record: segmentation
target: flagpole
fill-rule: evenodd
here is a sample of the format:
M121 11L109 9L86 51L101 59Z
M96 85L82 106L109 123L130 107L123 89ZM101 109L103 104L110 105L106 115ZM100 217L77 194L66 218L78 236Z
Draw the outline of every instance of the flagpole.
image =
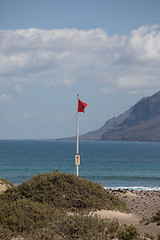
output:
M75 160L76 170L76 174L78 178L78 165L80 165L80 161L79 148L79 124L78 113L81 112L85 112L84 110L85 108L88 104L79 100L79 94L77 94L77 138L76 151Z
M78 106L79 94L77 94L77 141L76 152L76 156L78 156L79 152L79 125L78 112ZM78 163L76 163L76 175L78 178Z

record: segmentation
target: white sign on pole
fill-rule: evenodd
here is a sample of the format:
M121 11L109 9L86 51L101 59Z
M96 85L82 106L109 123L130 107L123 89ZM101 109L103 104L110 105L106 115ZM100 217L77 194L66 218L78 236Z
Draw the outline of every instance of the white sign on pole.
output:
M80 155L76 155L75 158L75 165L80 165Z

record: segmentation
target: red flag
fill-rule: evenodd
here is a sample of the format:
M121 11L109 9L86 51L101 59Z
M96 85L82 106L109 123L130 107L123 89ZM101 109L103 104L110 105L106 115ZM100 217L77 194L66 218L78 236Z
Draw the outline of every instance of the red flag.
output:
M84 111L86 106L89 105L87 103L83 102L82 101L78 99L78 112L84 112L85 113L85 111Z

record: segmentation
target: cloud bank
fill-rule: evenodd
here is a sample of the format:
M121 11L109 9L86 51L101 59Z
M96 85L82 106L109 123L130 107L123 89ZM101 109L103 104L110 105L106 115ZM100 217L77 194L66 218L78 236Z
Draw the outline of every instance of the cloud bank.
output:
M48 138L57 137L71 136L75 134L73 124L76 106L72 96L78 89L88 91L88 99L83 100L92 102L89 106L86 114L82 116L86 119L83 127L83 131L93 130L98 126L102 126L102 118L105 122L106 114L104 108L98 107L103 103L107 109L107 117L115 114L120 113L130 107L130 103L126 99L122 99L124 95L130 93L130 99L133 99L132 103L140 97L160 90L160 30L159 25L148 26L146 25L134 30L127 35L110 35L103 29L78 30L76 29L54 29L48 30L38 29L0 30L0 108L1 138L25 138L44 137ZM121 99L121 104L116 104ZM70 106L70 110L68 112L68 106Z
M98 82L103 85L102 92L106 93L114 91L127 91L132 93L138 91L150 89L160 89L160 30L158 25L148 26L146 25L134 30L127 36L119 36L117 35L109 36L105 30L101 29L92 29L87 31L74 29L57 29L49 30L37 29L17 30L13 31L9 30L0 30L0 83L1 89L9 89L18 92L22 92L24 84L40 82L47 87L56 86L65 86L69 87L73 85L77 82L92 81ZM4 92L0 92L0 101L9 101L10 97Z

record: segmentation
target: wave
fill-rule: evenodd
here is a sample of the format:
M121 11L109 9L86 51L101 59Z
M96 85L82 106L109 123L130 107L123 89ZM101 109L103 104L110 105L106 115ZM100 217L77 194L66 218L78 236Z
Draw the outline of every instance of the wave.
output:
M118 181L118 180L122 181L122 180L126 181L130 180L131 181L135 181L139 180L141 181L145 180L154 181L160 181L160 177L146 176L84 176L82 177L90 179L105 180L114 180Z
M116 187L103 187L106 189L111 189L115 190L122 189L132 190L143 191L160 191L160 187L152 187L138 186L131 186L129 187L120 186Z
M113 190L121 189L125 189L143 191L160 191L160 177L156 177L150 176L151 177L133 176L86 176L85 178L94 182L98 182L99 183L106 189L115 189Z

